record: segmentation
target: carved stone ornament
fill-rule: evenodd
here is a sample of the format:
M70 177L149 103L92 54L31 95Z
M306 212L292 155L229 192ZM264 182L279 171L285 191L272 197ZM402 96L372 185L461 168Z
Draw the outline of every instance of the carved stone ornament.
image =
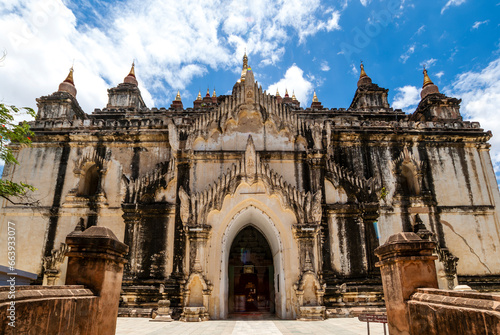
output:
M393 171L398 172L398 168L404 163L408 164L412 164L415 168L417 173L418 173L422 170L423 162L422 162L417 158L410 151L407 146L405 146L399 157L395 160L391 162L392 164Z
M210 297L213 289L213 284L200 273L191 273L181 289L184 303L183 311L180 317L180 321L194 322L205 321L209 320L210 318L208 313Z
M312 199L311 207L310 216L311 221L315 223L320 223L322 218L322 208L321 204L322 200L322 194L321 189L314 194L314 195Z
M122 183L125 203L137 203L143 201L147 196L154 199L155 193L160 187L166 187L170 181L174 179L176 172L176 161L174 156L171 156L169 160L160 163L155 166L155 168L143 175L135 179L128 179L124 174L122 177Z
M172 311L170 307L170 300L159 300L158 303L158 309L155 317L151 320L149 321L160 322L169 322L173 321L171 314Z
M459 258L455 256L450 252L448 248L443 248L437 247L438 258L443 264L447 282L448 286L448 289L452 290L454 288L456 273L457 275L457 265Z
M180 208L180 214L181 220L185 226L188 222L190 214L190 210L189 206L190 202L190 198L186 191L184 190L182 186L179 188Z
M177 128L173 122L173 121L169 119L168 123L168 127L169 143L172 148L172 150L176 151L179 150L180 145L179 140L178 131L177 133Z
M322 141L322 136L323 124L315 123L314 124L310 126L311 133L314 144L314 149L319 150L321 150L323 148Z
M75 160L74 168L73 172L77 175L84 174L89 165L96 165L98 169L101 174L105 174L107 170L106 158L101 156L97 151L96 148L90 148L85 150L79 158ZM107 151L105 156L109 156L111 152Z
M247 176L251 176L255 174L256 173L257 157L255 146L251 135L249 135L247 142L247 144L245 154L245 169Z
M55 281L56 281L60 274L60 266L64 261L66 254L69 250L69 246L65 243L61 243L59 249L55 249L51 251L51 255L46 257L42 257L42 263L44 270L44 274L47 279L47 285L55 285Z
M298 281L293 285L295 292L299 309L298 312L297 319L306 321L307 320L321 320L325 319L325 315L326 309L323 302L323 297L325 293L326 285L313 271L305 271L300 276Z
M330 155L326 162L326 176L328 180L330 180L335 187L339 187L343 183L347 183L351 189L367 194L373 194L380 188L378 179L376 177L372 177L368 179L362 177L356 176L354 172L344 167L339 165L334 162Z

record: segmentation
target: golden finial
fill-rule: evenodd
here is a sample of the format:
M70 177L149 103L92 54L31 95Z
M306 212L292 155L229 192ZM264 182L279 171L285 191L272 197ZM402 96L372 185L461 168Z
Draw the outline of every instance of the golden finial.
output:
M215 87L213 91L212 97L215 97L213 98L217 97L216 94Z
M73 65L70 69L69 73L67 77L64 81L65 82L72 83L70 84L74 85L73 74Z
M207 87L207 90L206 97L210 97L209 87L208 89Z
M429 85L432 85L433 83L429 77L427 73L427 71L424 65L423 75L424 73L424 78L423 87L425 87Z
M245 48L245 53L243 57L243 64L242 69L241 76L239 80L239 82L243 82L245 81L248 68L248 58L246 54L246 50Z
M277 87L276 93L276 97L280 97L280 96L278 88Z
M129 74L127 75L134 77L135 79L135 61L133 61L131 69Z
M361 60L361 64L360 66L361 70L360 75L360 79L364 77L367 77L367 75L364 69L364 66Z
M295 100L293 101L297 100L294 93L294 89L292 95L292 100Z
M285 93L285 97L289 97L289 95L286 87Z
M316 94L315 89L314 91L313 100L311 101L315 102L319 102L318 98Z
M247 69L248 67L248 58L246 53L246 49L245 47L245 52L243 58L243 69Z
M202 100L201 94L201 90L200 89L196 100Z
M181 101L181 97L179 89L175 98L175 101Z

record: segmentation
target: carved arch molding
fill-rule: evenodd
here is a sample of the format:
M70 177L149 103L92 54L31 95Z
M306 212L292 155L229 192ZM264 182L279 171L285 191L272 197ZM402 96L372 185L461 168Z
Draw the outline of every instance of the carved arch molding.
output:
M189 195L181 186L179 190L179 195L181 202L180 211L180 216L184 225L207 225L206 219L211 210L221 210L226 195L230 195L235 193L238 186L243 182L245 182L251 185L258 181L262 181L267 187L270 195L276 195L280 198L282 205L286 208L291 210L295 213L298 223L303 224L320 224L322 216L322 209L321 205L322 195L321 191L314 193L301 191L294 186L286 182L281 175L269 167L269 165L261 162L259 154L256 151L251 134L248 139L246 149L244 155L239 163L234 164L213 183L208 186L204 191Z
M63 206L70 207L88 207L90 202L99 206L105 206L107 201L105 192L102 187L102 181L107 172L111 151L101 148L92 147L84 149L82 154L78 158L74 160L73 173L77 182L74 188L69 191L66 197Z

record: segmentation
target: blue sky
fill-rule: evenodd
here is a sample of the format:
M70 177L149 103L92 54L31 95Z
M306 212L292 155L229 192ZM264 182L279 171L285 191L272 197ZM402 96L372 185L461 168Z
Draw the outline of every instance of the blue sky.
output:
M37 97L54 92L74 62L77 97L85 112L90 113L96 108L103 108L107 100L107 88L118 85L129 71L131 62L135 59L137 76L144 99L149 107L168 107L179 88L185 107L190 106L200 89L203 95L208 87L220 94L228 93L239 76L243 53L246 49L257 80L273 94L278 87L281 95L287 87L290 94L294 90L303 107L310 105L314 88L325 107L348 107L355 92L360 60L364 62L366 71L375 83L389 89L389 99L393 107L412 113L419 101L419 90L422 84L422 68L425 63L432 79L445 94L463 99L462 114L465 119L479 120L486 130L493 130L492 156L496 169L500 171L500 33L500 1L446 0L425 1L407 0L346 0L322 2L318 0L244 1L229 0L199 1L122 0L117 1L4 0L0 5L0 49L7 53L0 65L0 100L5 103L35 107Z

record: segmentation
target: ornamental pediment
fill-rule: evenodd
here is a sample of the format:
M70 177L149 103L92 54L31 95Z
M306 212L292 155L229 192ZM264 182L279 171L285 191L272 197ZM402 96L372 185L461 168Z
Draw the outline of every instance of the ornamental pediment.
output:
M295 214L299 223L304 223L319 224L322 216L321 204L322 194L320 190L315 193L305 192L300 190L286 181L280 173L270 168L268 164L261 162L259 153L256 150L252 136L250 135L247 140L245 152L240 161L236 163L218 178L203 191L189 194L180 186L179 195L181 202L181 218L184 224L188 225L194 223L205 225L208 214L213 210L220 210L226 195L234 195L239 185L243 182L252 185L257 182L261 182L265 185L267 194L272 195L277 195L281 200L283 207L292 210Z

